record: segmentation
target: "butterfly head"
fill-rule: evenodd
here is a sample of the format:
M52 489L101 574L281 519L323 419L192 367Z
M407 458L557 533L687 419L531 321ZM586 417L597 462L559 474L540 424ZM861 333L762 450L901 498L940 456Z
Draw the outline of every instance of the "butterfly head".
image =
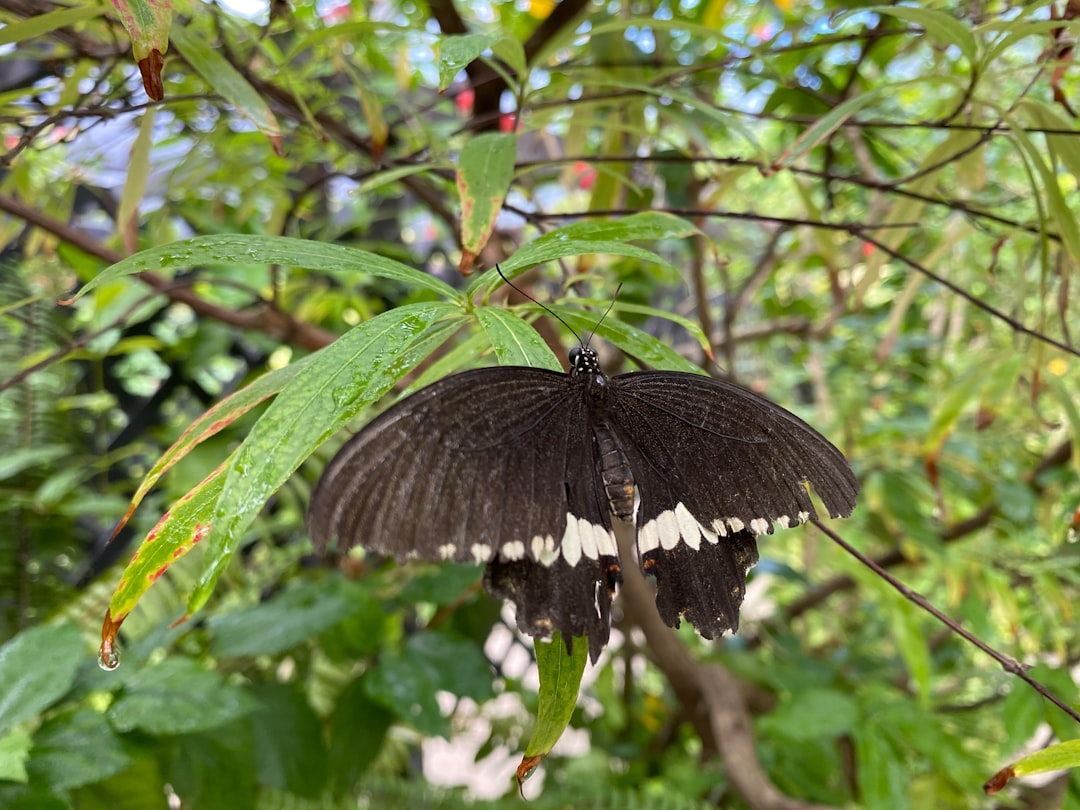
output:
M570 376L575 377L582 375L601 375L601 371L598 356L595 350L582 346L572 348L569 352Z

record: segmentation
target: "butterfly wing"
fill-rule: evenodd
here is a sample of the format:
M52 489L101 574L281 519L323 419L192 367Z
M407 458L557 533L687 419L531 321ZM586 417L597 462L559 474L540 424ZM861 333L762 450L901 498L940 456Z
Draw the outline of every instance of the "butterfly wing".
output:
M396 558L486 563L485 585L492 595L515 601L519 626L526 633L545 636L558 629L566 639L588 634L594 659L608 638L610 600L619 569L609 517L601 506L587 415L579 387L565 375L541 369L501 366L452 375L392 406L354 436L328 465L313 494L308 519L311 535L319 547L335 538L343 548L359 545Z
M746 571L757 561L756 536L806 521L816 513L805 485L812 487L833 517L847 516L855 506L858 484L845 458L832 444L803 421L773 403L739 386L702 376L672 372L637 372L612 378L607 414L629 461L639 492L637 548L642 570L657 577L657 609L670 625L677 626L682 615L708 639L738 627L738 610L744 596Z

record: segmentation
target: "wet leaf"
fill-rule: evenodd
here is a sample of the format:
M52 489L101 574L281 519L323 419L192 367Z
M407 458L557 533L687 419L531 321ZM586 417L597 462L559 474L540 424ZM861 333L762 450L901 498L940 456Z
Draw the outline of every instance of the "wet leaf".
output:
M188 614L194 614L207 600L213 588L243 538L243 534L269 498L325 439L391 388L394 383L412 369L432 347L424 341L428 329L443 334L439 320L459 312L456 304L432 302L403 306L387 311L351 330L325 349L277 396L228 463L222 493L216 505L207 544L205 566L197 586L188 601ZM410 351L417 343L424 344L425 352Z
M504 309L492 306L477 309L477 315L484 330L494 349L500 365L528 366L558 371L562 371L562 366L546 342L532 326L516 315Z
M32 777L56 790L66 790L101 781L128 768L132 760L102 713L91 709L81 709L71 713L66 713L51 719L35 733L33 754L28 764L28 770Z
M335 273L362 273L401 282L417 288L430 290L444 298L456 300L460 295L445 282L408 266L367 251L338 245L288 237L242 234L225 234L194 237L141 251L107 268L92 279L73 296L61 302L68 305L114 279L149 270L179 270L195 266L271 264Z

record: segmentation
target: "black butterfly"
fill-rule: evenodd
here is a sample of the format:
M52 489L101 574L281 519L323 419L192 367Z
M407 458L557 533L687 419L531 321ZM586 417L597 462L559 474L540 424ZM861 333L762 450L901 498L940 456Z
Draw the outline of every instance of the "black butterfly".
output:
M657 581L657 607L664 621L676 627L683 616L707 639L737 628L747 571L758 559L755 536L804 522L815 513L806 485L810 484L834 518L851 514L859 486L844 456L813 428L777 405L736 385L694 374L655 370L605 377L592 348L572 349L569 374L528 367L490 367L449 376L390 407L348 442L327 467L314 492L308 518L312 536L320 547L335 537L344 548L359 545L400 559L449 560L486 564L484 586L495 597L514 601L520 630L538 637L558 630L567 641L587 634L593 662L609 638L611 598L623 575L611 519L637 520L637 563Z

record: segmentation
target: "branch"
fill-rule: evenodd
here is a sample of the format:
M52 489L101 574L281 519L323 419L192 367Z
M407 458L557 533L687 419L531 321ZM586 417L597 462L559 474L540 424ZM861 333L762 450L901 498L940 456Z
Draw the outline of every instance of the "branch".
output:
M725 772L733 788L753 810L834 810L827 806L802 801L783 794L771 781L762 767L756 751L750 715L739 681L719 664L701 665L660 617L655 608L653 593L636 564L623 567L624 580L620 588L620 600L627 617L644 632L652 661L664 674L707 748L714 745L722 758ZM622 559L635 560L629 527L616 527Z
M852 589L856 582L848 575L840 575L808 591L800 598L792 602L784 609L778 622L785 625L804 613L814 608L834 594ZM1000 510L999 504L995 501L985 505L970 517L944 528L939 536L943 543L955 542L987 526ZM1043 457L1039 462L1025 477L1025 481L1038 493L1042 488L1037 479L1048 470L1068 463L1071 457L1072 441L1065 441ZM899 548L894 548L874 558L873 563L882 568L892 568L909 560Z
M323 348L336 339L335 334L295 318L265 301L258 309L250 311L237 311L205 300L189 288L176 286L173 281L151 272L145 271L134 275L150 288L165 295L174 302L187 304L196 313L244 330L257 331L269 334L284 342L312 350ZM111 264L121 261L125 256L103 244L84 231L56 220L8 195L0 194L0 211L6 212L46 231L87 253Z

